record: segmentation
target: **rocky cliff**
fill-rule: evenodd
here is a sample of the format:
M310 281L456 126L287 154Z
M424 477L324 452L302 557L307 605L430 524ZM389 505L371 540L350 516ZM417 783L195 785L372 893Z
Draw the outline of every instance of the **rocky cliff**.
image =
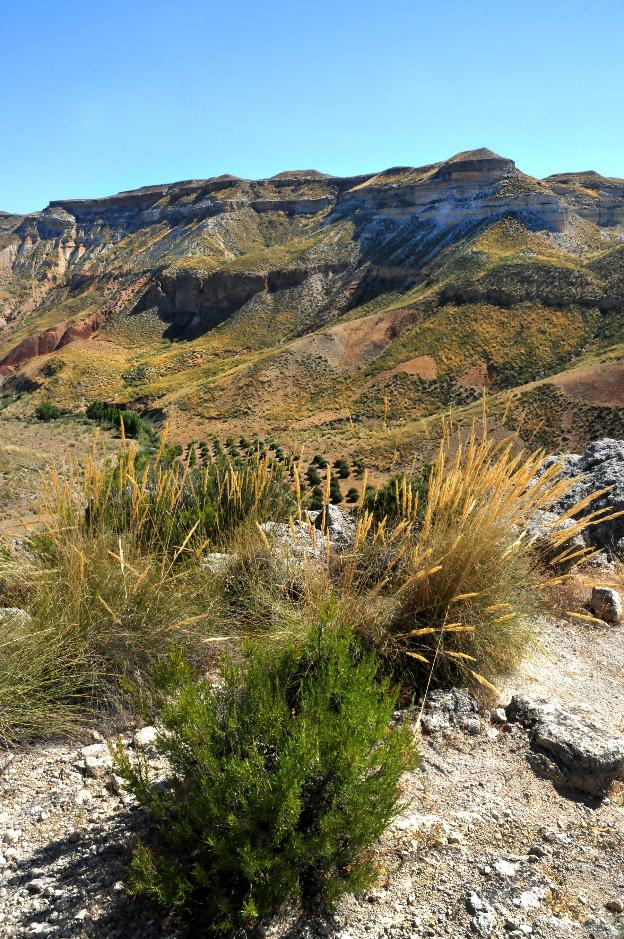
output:
M540 181L520 172L513 161L479 149L424 168L398 167L374 174L341 179L311 170L287 172L258 182L229 176L150 187L96 200L56 200L41 212L18 217L0 213L0 370L13 388L17 369L26 369L31 380L57 394L72 395L76 388L58 376L72 363L70 346L91 362L82 378L82 401L101 389L103 345L107 354L106 395L158 400L166 407L170 397L200 415L207 407L223 417L234 414L234 391L227 377L236 368L238 385L250 389L249 412L274 421L302 408L305 387L312 387L319 411L339 404L375 414L382 399L403 394L408 406L429 410L448 396L444 380L460 390L485 383L502 388L539 380L581 360L584 354L620 343L624 305L624 182L589 172L559 174ZM139 363L148 379L131 390L122 375ZM274 369L272 402L262 397ZM197 366L190 375L185 347ZM51 370L45 361L64 355Z

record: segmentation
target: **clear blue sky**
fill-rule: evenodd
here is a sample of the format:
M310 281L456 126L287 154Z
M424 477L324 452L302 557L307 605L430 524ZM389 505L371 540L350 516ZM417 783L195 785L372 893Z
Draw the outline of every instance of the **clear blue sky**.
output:
M93 197L153 183L230 173L251 177L268 176L285 169L316 168L339 175L371 171L394 165L418 165L443 159L460 150L486 146L516 160L518 166L533 175L592 168L605 174L624 176L624 3L620 0L388 0L384 2L345 0L220 0L8 0L0 4L0 209L25 212L41 208L52 198Z

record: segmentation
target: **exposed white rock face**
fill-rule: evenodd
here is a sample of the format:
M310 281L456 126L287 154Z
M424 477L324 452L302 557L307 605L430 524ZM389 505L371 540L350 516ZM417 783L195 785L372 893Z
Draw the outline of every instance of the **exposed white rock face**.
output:
M26 611L20 608L6 607L8 608L0 608L0 623L8 622L18 626L28 626L31 622L31 617Z
M539 698L532 699L523 695L515 695L506 710L509 720L518 722L530 730L534 754L533 765L536 770L563 786L599 797L604 796L614 781L624 779L624 735L611 726L600 720L590 708L579 705L571 705Z
M558 461L561 465L561 476L566 478L581 477L566 495L549 507L549 512L560 515L591 494L604 489L609 490L584 508L579 516L586 515L598 509L611 507L610 516L624 510L624 440L605 438L590 444L582 454L566 454L548 457L543 463L537 476ZM590 526L582 533L583 540L586 544L614 554L624 554L624 514Z
M262 524L261 527L270 541L277 556L287 560L301 561L305 559L315 559L320 560L326 557L326 543L321 534L311 531L312 526L305 521L299 522L298 520L293 522L292 529L289 523L281 523L270 521Z
M202 558L201 563L202 568L208 570L212 573L217 574L222 574L226 572L228 568L232 566L239 557L234 554L216 552L212 552L207 554Z
M327 505L317 516L314 521L315 528L321 531L329 532L330 542L341 547L348 547L353 544L355 536L355 522L352 514L341 509L333 505Z
M621 622L623 609L621 596L616 590L608 587L596 586L592 588L591 607L593 614L608 623L616 624Z
M292 524L269 521L260 525L280 555L296 560L301 560L305 558L321 560L327 557L327 535L329 533L330 551L340 551L352 546L355 535L355 521L350 513L330 504L321 512L310 512L302 521L296 520Z

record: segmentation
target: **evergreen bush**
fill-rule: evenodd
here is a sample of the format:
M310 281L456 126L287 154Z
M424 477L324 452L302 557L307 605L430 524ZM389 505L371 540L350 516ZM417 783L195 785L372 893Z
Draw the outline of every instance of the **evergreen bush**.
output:
M60 409L47 401L43 401L35 408L35 415L38 420L47 422L59 418L62 413Z
M317 486L321 483L321 477L316 466L311 464L306 472L306 477L310 486L312 487Z
M251 929L275 914L286 901L299 898L304 907L332 908L345 892L362 892L375 878L375 863L371 848L401 807L397 785L401 774L418 762L409 725L389 726L395 704L387 680L378 680L378 659L363 654L352 635L327 626L316 629L306 643L277 651L254 644L246 661L226 664L220 686L197 678L181 656L173 656L159 669L153 715L162 729L156 746L171 767L168 788L154 787L146 760L131 758L119 743L115 753L119 773L154 821L158 838L135 849L131 870L132 891L156 899L167 911L183 914L192 922L195 935L228 935L241 928Z
M339 482L337 477L332 473L330 479L330 501L334 504L338 504L342 502L343 498Z
M310 493L309 506L310 510L320 510L323 508L324 500L323 492L320 486L315 486Z

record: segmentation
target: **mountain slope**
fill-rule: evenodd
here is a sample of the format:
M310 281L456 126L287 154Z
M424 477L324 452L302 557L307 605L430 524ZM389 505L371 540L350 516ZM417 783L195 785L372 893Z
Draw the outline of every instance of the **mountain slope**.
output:
M267 180L251 181L229 176L142 189L105 199L56 201L41 213L20 217L0 214L0 363L6 396L21 388L76 409L97 397L131 402L171 418L183 434L198 426L273 429L292 433L347 421L368 428L417 420L449 406L469 405L485 386L498 393L523 388L535 397L535 383L582 364L585 388L602 360L619 362L624 320L624 182L584 171L535 180L489 150L477 150L422 168L400 167L361 177L336 178L313 171L286 172ZM617 409L608 419L619 420L624 390L612 380L606 408ZM573 385L558 378L554 386L565 399ZM564 419L552 434L574 433Z

